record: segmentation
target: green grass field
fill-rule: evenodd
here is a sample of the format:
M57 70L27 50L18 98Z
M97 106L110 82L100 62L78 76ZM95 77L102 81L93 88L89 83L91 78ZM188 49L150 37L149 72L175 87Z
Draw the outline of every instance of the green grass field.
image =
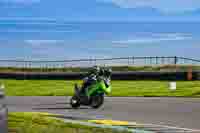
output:
M148 97L155 96L171 96L196 97L200 97L200 82L198 81L178 81L177 84L177 90L173 91L169 90L169 81L112 81L112 94L109 95L112 96L150 96ZM69 96L73 94L73 87L74 83L78 82L80 85L81 81L79 80L73 80L75 81L69 80L68 81L62 80L7 80L1 79L0 82L4 84L5 86L5 91L6 95L11 96L64 96L69 95Z
M48 114L44 114L28 112L19 112L17 113L9 113L8 117L8 121L9 133L94 133L92 132L99 133L128 133L126 132L115 131L111 129L96 128L94 127L85 126L76 124L66 123L61 120L58 120L51 117L48 117Z

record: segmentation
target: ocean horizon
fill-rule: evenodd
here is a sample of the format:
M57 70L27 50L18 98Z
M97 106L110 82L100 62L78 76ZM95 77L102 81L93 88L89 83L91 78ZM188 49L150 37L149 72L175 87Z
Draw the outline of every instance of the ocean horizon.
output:
M138 56L177 56L200 59L200 55L199 51L200 47L200 32L197 27L200 27L200 23L196 22L73 22L42 20L0 20L0 42L1 46L0 53L0 59L38 60L63 60L72 59L95 58L108 58L115 57Z

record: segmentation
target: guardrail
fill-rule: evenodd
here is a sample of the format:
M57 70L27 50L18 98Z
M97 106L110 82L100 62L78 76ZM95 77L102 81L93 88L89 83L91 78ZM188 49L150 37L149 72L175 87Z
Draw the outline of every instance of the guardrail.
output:
M8 129L7 118L8 120L7 116L8 118L8 112L5 102L4 96L4 92L0 86L0 133L8 133Z
M189 65L200 65L200 60L199 60L188 58L174 56L168 57L129 57L113 58L93 59L83 59L73 60L53 61L35 61L15 60L0 60L0 67L9 67L28 68L56 68L75 67L90 67L95 65L106 66L143 66L162 65L172 65L176 64Z

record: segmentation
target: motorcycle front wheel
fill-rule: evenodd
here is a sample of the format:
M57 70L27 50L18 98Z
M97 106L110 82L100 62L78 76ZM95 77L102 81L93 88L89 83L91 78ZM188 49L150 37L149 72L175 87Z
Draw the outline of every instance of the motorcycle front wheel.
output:
M96 96L92 96L91 101L92 99L91 103L91 107L95 109L96 109L102 106L104 102L104 95L98 95Z

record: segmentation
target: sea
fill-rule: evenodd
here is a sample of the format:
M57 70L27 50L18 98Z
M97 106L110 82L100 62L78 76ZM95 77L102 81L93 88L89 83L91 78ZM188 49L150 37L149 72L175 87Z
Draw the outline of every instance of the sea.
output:
M3 60L62 60L77 59L100 58L122 57L141 56L175 56L200 59L200 22L74 22L50 20L0 20L0 59Z

